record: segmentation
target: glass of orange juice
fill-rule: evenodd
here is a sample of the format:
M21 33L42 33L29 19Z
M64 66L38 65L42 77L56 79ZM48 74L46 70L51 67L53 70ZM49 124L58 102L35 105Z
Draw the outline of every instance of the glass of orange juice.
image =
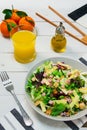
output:
M14 48L14 56L16 60L17 61L21 63L27 63L33 61L36 57L36 52L35 48L36 40L36 32L32 32L27 30L22 30L20 31L19 31L13 34L12 37L13 44Z

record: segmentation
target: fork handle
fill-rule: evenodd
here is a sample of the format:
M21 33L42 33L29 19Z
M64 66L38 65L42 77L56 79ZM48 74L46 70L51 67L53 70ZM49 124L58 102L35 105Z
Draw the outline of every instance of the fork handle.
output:
M14 91L10 91L10 92L14 98L17 104L18 105L22 115L24 121L26 125L31 126L33 122L32 121L28 115L25 111L18 99Z

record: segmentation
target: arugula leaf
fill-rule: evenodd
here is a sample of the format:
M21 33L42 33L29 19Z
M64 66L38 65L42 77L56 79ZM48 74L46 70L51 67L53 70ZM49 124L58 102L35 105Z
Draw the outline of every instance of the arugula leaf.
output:
M63 112L66 108L65 104L61 103L59 104L55 103L54 107L53 107L51 115L53 116L57 116L58 115L62 113L60 112Z
M43 96L42 99L43 103L47 105L48 105L49 100L51 100L51 98L50 97L46 95L47 96Z
M55 76L58 75L59 77L59 71L57 70L55 70L51 73Z

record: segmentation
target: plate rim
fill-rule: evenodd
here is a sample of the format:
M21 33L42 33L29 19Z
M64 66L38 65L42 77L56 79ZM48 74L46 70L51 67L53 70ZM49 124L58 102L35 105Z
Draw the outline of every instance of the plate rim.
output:
M29 95L26 91L25 89L25 92L26 98L28 102L33 109L34 110L39 114L49 119L55 120L58 121L65 121L74 120L80 118L85 115L86 115L87 111L87 108L81 111L76 114L69 117L64 117L54 116L56 117L48 115L47 116L44 112L40 111L42 110L40 109L34 105L34 103ZM87 66L85 69L84 66L85 68L84 64L83 64L78 60L72 59L74 58L62 57L51 57L49 58L45 58L45 59L40 61L33 66L28 72L25 80L25 84L24 88L26 85L26 83L29 76L31 72L32 72L40 65L44 62L49 60L53 61L54 60L60 61L60 58L62 60L66 60L64 61L70 60L71 63L71 60L74 64L74 62L80 66L81 64L81 67L82 65L81 70L83 66L84 70L87 69ZM57 60L58 58L59 60Z

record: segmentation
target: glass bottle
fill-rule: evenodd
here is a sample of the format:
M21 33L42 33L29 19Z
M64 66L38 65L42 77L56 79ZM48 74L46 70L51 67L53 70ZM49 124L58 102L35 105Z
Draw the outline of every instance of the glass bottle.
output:
M56 52L64 52L66 49L66 42L65 33L65 29L62 22L60 22L60 24L56 29L55 34L56 35L52 37L51 42L52 49Z

